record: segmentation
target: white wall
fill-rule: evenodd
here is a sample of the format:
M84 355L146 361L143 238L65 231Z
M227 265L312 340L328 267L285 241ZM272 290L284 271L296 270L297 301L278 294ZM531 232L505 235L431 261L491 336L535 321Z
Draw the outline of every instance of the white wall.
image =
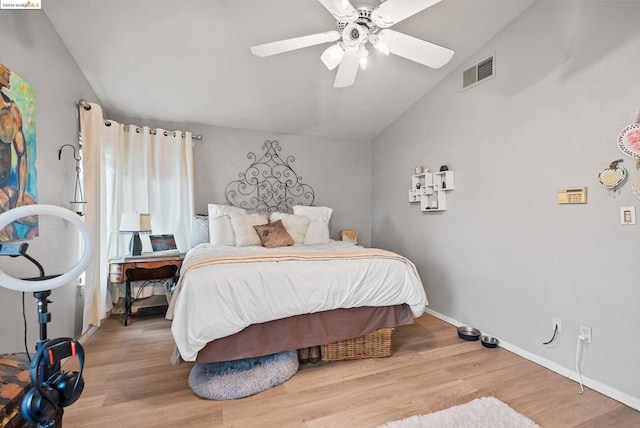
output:
M122 123L132 123L167 129L191 130L195 134L201 134L203 139L194 143L195 183L195 212L206 214L208 203L226 203L225 188L231 182L239 179L238 175L245 172L252 162L246 156L251 151L259 158L264 154L263 143L267 140L278 141L282 150L278 153L284 161L290 155L296 159L289 165L302 178L302 182L311 186L315 193L314 206L330 206L334 210L330 222L331 239L339 239L339 231L348 227L359 231L359 243L366 246L370 245L371 239L370 206L371 196L371 142L300 135L280 134L267 131L258 131L184 123L159 122L153 120L129 118L115 115L109 117Z
M620 225L620 206L640 206L640 202L630 194L631 184L640 177L634 161L616 149L617 133L637 119L640 102L640 2L606 1L539 1L479 51L465 67L496 53L496 77L470 90L461 91L462 69L454 73L372 142L372 245L392 249L410 257L418 265L432 309L457 321L477 327L537 357L573 371L579 324L593 328L593 343L585 347L581 367L585 376L640 404L640 366L636 363L640 348L638 303L640 299L640 226ZM407 200L411 174L417 163L434 169L445 163L455 172L456 188L448 194L448 211L440 213L423 213ZM630 174L629 182L616 194L600 187L595 179L598 171L620 157ZM588 204L562 207L555 202L557 188L588 186ZM553 346L541 345L551 337L551 317L562 317L565 329Z
M0 61L32 85L35 91L38 189L38 202L68 207L68 201L72 200L75 175L75 165L69 149L64 150L62 161L58 161L58 149L64 144L78 144L78 118L76 104L79 98L97 98L42 10L2 10L0 14L0 45L2 49ZM46 274L63 273L77 261L78 241L75 228L60 219L49 217L40 217L40 236L31 241L28 253L34 257L43 265ZM0 353L24 351L21 293L0 288ZM53 291L49 311L52 315L52 321L48 326L48 337L73 336L77 331L77 314L81 324L82 308L76 309L76 285L70 284ZM17 277L37 276L38 272L34 266L23 258L0 257L0 268ZM28 326L28 347L33 351L38 335L36 300L28 292L25 297Z

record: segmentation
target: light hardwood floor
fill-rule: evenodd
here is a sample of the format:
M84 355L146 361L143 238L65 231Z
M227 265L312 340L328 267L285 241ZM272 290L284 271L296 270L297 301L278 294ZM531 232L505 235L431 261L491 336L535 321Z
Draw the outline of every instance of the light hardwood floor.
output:
M156 316L134 318L129 327L122 327L120 316L113 316L85 343L86 363L84 373L86 387L80 399L65 410L64 427L257 427L374 427L389 421L440 410L484 396L494 396L543 427L640 427L640 412L589 389L580 396L576 383L500 348L486 349L478 342L466 342L459 339L454 327L429 315L423 315L414 325L397 328L393 334L394 356L387 358L320 363L301 366L299 372L285 383L262 393L239 400L215 401L200 399L192 393L186 382L193 363L174 366L168 361L172 350L170 322Z

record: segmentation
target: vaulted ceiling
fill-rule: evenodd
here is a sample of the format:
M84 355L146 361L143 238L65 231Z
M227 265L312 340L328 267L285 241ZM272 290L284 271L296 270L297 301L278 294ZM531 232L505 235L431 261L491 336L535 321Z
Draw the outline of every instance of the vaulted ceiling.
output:
M336 70L328 71L319 57L329 44L310 47L265 58L254 56L249 49L253 45L337 29L335 20L317 0L56 0L43 2L44 10L99 98L93 101L101 103L107 112L120 117L210 125L361 140L371 140L426 94L447 75L462 65L467 67L469 57L530 5L533 0L445 0L395 25L393 29L452 49L456 52L450 63L436 71L397 56L372 52L367 69L359 72L355 84L346 88L333 88ZM361 0L369 4L379 0Z

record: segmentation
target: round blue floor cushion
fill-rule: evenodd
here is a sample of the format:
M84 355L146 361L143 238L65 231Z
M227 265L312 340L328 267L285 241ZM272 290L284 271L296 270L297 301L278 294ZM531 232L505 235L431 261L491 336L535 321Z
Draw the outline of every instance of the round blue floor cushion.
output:
M289 351L255 358L250 358L226 362L199 364L194 365L189 376L188 383L194 393L203 398L218 400L236 399L252 395L283 383L291 377L298 371L299 365L297 351Z

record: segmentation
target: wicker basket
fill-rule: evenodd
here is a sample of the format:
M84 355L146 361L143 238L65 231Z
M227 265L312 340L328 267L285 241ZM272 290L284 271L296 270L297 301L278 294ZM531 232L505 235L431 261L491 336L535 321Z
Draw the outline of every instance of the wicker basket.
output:
M391 342L392 328L382 328L375 331L356 338L344 340L324 345L321 345L321 361L330 361L367 358L384 357L391 356L392 352L391 347Z

